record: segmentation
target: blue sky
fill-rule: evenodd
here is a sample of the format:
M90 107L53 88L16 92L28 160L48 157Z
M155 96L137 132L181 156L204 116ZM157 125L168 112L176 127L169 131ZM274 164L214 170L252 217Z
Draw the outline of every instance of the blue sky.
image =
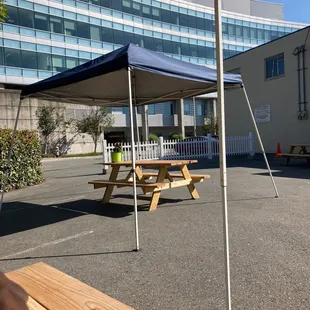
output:
M264 0L268 2L283 3L284 7L285 20L288 21L298 22L310 24L310 0Z

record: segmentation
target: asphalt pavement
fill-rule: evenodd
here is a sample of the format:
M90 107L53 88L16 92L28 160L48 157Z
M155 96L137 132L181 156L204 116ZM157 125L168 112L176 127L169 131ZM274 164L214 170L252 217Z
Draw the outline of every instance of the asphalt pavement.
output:
M190 167L193 172L210 174L212 178L196 186L202 199L196 201L191 199L186 187L162 192L160 203L155 212L146 211L149 197L139 196L139 222L141 251L135 252L134 224L131 189L123 188L116 190L109 206L101 206L102 189L94 190L87 182L94 179L106 179L109 175L102 175L101 158L46 160L43 165L46 181L40 185L11 192L5 195L5 203L0 219L0 270L5 272L38 262L43 261L117 299L139 310L164 309L225 309L224 265L222 211L219 182L219 172L217 160L204 160ZM293 166L284 167L282 160L272 160L271 164L281 198L275 198L272 184L262 161L243 157L229 159L228 177L229 219L232 301L233 309L260 309L265 310L310 309L310 258L309 254L310 212L310 168L303 162L292 162Z

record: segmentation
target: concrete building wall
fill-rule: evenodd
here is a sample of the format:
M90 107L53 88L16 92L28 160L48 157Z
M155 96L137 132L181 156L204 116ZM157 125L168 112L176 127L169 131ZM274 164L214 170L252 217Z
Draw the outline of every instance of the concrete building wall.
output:
M291 143L310 143L310 119L302 120L298 120L298 86L297 63L297 56L293 55L295 48L305 43L309 29L305 29L270 43L251 50L227 60L223 63L226 71L232 70L240 68L243 79L253 110L263 105L270 105L271 111L271 118L270 122L262 123L257 123L266 148L266 152L273 153L276 151L276 145L279 141L282 147L282 151L288 151L288 145ZM253 126L250 117L242 89L226 92L226 109L227 131L227 135L242 135L253 130ZM265 59L284 52L285 71L284 75L266 80L265 77ZM305 63L306 67L310 67L310 41L306 41ZM310 89L310 70L306 69L306 91L309 101ZM260 151L256 142L255 151Z
M257 0L222 0L222 6L223 10L238 13L259 17L274 19L279 20L284 20L283 4L277 3L273 3ZM209 7L214 7L214 0L187 0L185 1L203 5Z
M249 0L235 0L237 1L224 0L223 3L224 1L223 9L228 11L240 13L248 15L251 15L251 1Z
M250 15L260 17L273 19L280 20L284 20L284 6L281 4L255 0L251 0L250 7Z
M69 128L64 132L56 131L52 138L53 141L62 141L61 145L63 152L69 154L88 153L94 151L94 144L90 136L86 134L80 135L74 133ZM36 111L41 105L48 104L63 108L67 108L65 114L66 120L71 118L72 105L67 105L54 102L39 101L36 99L25 99L22 104L18 126L18 130L25 129L38 130L38 120L36 116ZM0 128L14 128L14 126L18 108L20 91L5 89L0 89ZM84 111L90 108L78 105L73 107L78 111ZM97 151L102 152L102 140L100 140L98 144Z

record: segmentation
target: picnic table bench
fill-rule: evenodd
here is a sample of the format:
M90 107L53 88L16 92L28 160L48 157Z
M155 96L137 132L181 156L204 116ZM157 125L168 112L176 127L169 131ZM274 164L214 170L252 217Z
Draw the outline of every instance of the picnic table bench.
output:
M210 175L195 174L191 174L188 169L187 165L197 163L197 160L137 160L135 170L137 181L136 183L138 188L141 188L144 194L152 193L152 196L149 207L150 211L156 209L159 201L161 191L186 185L193 199L199 199L199 195L194 185L196 183L202 182L205 179L210 178ZM133 187L132 170L128 173L125 179L118 179L118 175L121 167L131 167L131 160L118 163L105 163L105 165L111 165L112 169L109 180L93 180L87 183L94 185L94 189L102 188L106 188L103 198L103 203L107 203L110 201L112 193L115 187L117 188L126 187ZM159 168L158 172L143 172L142 167L151 168ZM179 167L181 173L173 173L167 169L171 167ZM154 177L156 178L156 182L147 182Z
M28 296L25 296L25 301L29 310L75 310L79 309L92 310L133 310L133 308L128 306L105 294L44 263L40 262L5 274L9 279L24 289Z
M306 149L310 147L310 144L290 144L290 149L288 153L281 153L280 156L284 158L286 158L285 165L287 166L289 163L291 158L299 158L306 159L306 160L309 166L310 164L310 152Z

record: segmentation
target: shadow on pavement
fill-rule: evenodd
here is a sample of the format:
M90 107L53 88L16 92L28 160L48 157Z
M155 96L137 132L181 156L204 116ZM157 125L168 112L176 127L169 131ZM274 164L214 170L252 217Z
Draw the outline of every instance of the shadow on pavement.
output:
M273 174L274 177L286 178L303 179L310 179L310 171L309 167L305 166L306 167L301 167L297 166L299 167L289 167L285 169L277 171L274 171ZM268 176L269 178L269 175L268 170L267 172L259 173L255 173L252 175L264 176Z
M117 203L111 203L103 206L100 201L84 199L81 200L72 201L55 205L44 205L20 202L13 202L5 203L1 214L0 215L0 237L55 223L90 214L94 214L111 218L120 218L130 216L133 212L133 206Z
M103 173L93 173L91 174L75 175L68 175L59 177L55 177L55 179L61 179L70 178L68 179L79 177L95 176L103 175Z
M158 204L159 206L164 204L171 203L179 203L185 200L186 199L179 199L167 198L163 198L161 197ZM132 199L133 196L129 194L115 194L114 196L113 194L113 199L121 198L124 199ZM142 200L150 202L151 196L152 195L140 195L138 194L137 196L139 200ZM140 209L141 205L138 205L139 209ZM191 200L193 199L188 199ZM148 208L148 205L147 206Z

